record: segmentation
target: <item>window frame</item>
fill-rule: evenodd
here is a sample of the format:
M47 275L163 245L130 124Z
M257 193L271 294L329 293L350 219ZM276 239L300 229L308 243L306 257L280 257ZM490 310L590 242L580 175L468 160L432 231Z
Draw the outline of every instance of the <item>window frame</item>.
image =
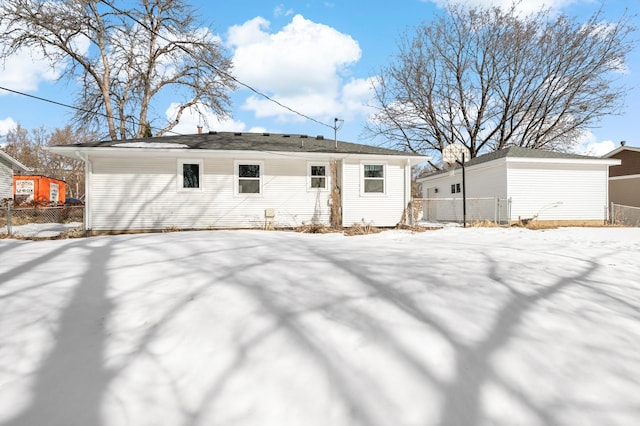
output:
M329 191L330 187L330 181L329 183L330 175L329 162L307 162L307 191ZM325 183L325 187L313 187L312 185L313 179L321 177L312 175L312 167L323 166L325 169L324 179Z
M203 185L204 165L204 161L201 159L177 159L177 192L197 192L202 191ZM184 187L184 164L198 164L198 187Z
M264 161L258 160L234 160L234 195L238 196L263 197L264 188L263 186L265 170L264 165ZM259 192L255 193L240 193L240 184L239 167L243 165L259 165L259 178L242 178L245 179L256 179L259 183Z
M361 196L386 196L387 192L387 175L388 163L384 161L361 161L360 166L360 192ZM382 166L382 171L383 176L381 178L365 177L365 166ZM378 180L382 181L383 187L382 192L366 192L366 180Z

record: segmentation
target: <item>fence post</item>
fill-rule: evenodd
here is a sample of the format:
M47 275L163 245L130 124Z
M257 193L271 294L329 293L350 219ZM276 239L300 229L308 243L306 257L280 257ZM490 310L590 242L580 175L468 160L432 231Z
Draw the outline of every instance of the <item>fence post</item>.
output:
M12 202L10 199L7 203L7 232L9 236L12 236L12 230L11 221L12 223L11 214L11 210Z
M614 204L612 201L610 204L609 217L609 221L611 225L615 224L614 211Z

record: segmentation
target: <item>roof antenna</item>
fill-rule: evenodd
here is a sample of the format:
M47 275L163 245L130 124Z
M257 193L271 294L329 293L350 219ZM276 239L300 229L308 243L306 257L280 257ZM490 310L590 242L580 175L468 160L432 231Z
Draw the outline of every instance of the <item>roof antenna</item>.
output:
M334 138L335 148L337 151L337 132L342 126L344 122L345 121L337 118L334 118L334 127L333 125L334 131ZM340 125L338 125L338 122L340 122Z

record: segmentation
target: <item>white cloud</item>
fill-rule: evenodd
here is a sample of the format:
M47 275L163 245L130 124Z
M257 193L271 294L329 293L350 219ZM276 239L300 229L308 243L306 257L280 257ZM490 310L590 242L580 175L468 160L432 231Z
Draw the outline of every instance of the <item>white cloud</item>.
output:
M595 135L590 132L584 132L584 134L580 141L575 145L574 152L578 154L594 156L602 156L615 149L616 145L612 140L597 141Z
M594 0L526 0L519 2L516 6L517 10L524 13L532 13L540 10L544 8L548 8L557 10L576 3L592 3ZM431 2L442 8L446 7L448 3L465 5L470 7L477 6L485 7L492 6L498 6L504 9L511 7L514 2L513 0L421 0L424 2Z
M275 17L286 16L290 16L294 13L293 9L288 9L282 4L278 4L275 8L273 13Z
M20 48L12 55L2 62L0 62L0 85L4 86L17 91L26 92L36 91L40 83L45 82L51 82L59 79L67 65L67 54L51 49L47 50L49 58L46 57L41 50L28 48ZM72 48L80 55L84 55L89 51L90 45L90 40L81 34L72 38L71 43ZM20 27L11 27L19 33ZM50 5L61 5L61 3L47 3ZM7 93L6 91L0 91L0 96ZM3 26L2 31L8 28Z
M345 84L342 90L342 105L343 109L342 114L346 120L357 114L361 114L368 116L374 112L374 108L368 106L373 104L373 94L372 90L374 77L364 79L354 79Z
M49 61L42 56L30 50L24 49L20 49L17 53L8 58L5 63L0 63L0 85L18 91L25 92L37 90L39 84L43 82L55 81L59 78L61 74L60 70L52 66ZM4 91L0 91L0 95L9 93Z
M341 33L329 26L313 22L295 14L290 23L277 32L269 33L269 21L259 17L229 29L228 42L235 50L233 59L235 76L241 81L292 109L315 118L324 119L348 110L347 105L354 106L362 96L362 91L354 89L358 84L358 79L344 83L344 78L349 75L349 67L359 61L362 53L358 43L349 35ZM251 94L241 108L253 111L259 117L275 117L282 121L300 120L299 116L258 95Z
M269 33L265 32L269 29L270 22L262 17L256 17L240 25L231 26L228 30L228 44L231 46L239 46L267 44L269 43Z
M17 127L17 123L10 117L7 118L2 120L0 120L0 136L4 136L5 135L10 131L16 128Z
M201 104L198 108L204 117L202 119L195 108L189 109L184 112L179 123L172 131L181 134L190 134L197 133L199 124L203 127L203 132L213 131L252 132L264 132L266 129L258 127L247 128L246 123L229 118L220 119L207 107ZM176 115L178 103L171 103L166 112L167 121L173 121Z

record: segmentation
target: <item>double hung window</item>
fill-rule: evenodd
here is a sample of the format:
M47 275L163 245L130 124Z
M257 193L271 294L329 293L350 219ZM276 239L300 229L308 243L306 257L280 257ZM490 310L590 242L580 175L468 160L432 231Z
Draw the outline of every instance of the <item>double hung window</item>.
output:
M177 177L178 185L178 191L183 191L200 190L202 187L203 160L179 160L178 163Z
M379 163L374 164L368 163L364 163L362 166L362 183L363 193L368 194L385 194L385 164Z
M235 168L237 187L236 194L262 194L263 163L258 161L250 161L246 162L240 161L235 161Z
M308 188L313 189L328 190L328 172L329 168L327 163L308 163Z

